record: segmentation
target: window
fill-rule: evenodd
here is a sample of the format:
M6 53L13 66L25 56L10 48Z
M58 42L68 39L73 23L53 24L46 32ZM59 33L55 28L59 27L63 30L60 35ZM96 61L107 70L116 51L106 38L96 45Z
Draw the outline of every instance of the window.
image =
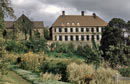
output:
M91 40L94 40L94 35L92 35Z
M73 40L73 36L71 34L70 39L72 42Z
M65 41L68 41L68 36L65 36Z
M96 32L99 32L99 27L97 27L96 30Z
M80 36L76 35L76 39L78 42L79 38L79 37Z
M91 28L91 32L94 32L94 28Z
M95 36L97 37L97 40L99 40L99 35Z
M86 32L89 32L89 28L86 28Z
M81 32L84 32L84 28L81 28Z
M79 32L78 28L76 28L76 32Z
M62 36L59 36L59 40L62 41Z
M65 32L68 32L67 29L68 28L65 28Z
M101 30L102 33L104 31L104 27L102 27Z
M89 35L87 35L87 40L89 40Z
M54 28L55 30L56 33L56 28Z
M59 32L62 32L62 28L59 28Z
M81 35L81 40L84 41L84 35Z
M73 28L70 28L70 32L73 32Z
M55 42L57 40L57 36L55 36Z

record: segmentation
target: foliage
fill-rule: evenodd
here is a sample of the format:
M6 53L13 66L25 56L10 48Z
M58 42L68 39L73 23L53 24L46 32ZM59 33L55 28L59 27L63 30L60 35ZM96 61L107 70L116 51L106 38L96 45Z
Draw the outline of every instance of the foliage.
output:
M118 74L118 71L114 70L113 70L110 68L106 68L100 67L100 69L99 67L95 73L94 73L92 81L91 80L90 84L114 84L113 77L117 72Z
M59 44L61 43L55 42L57 43L52 43L51 46L51 50L58 53L73 53L75 51L74 46L72 43L64 44L66 43Z
M5 59L3 60L7 60L6 61L11 63L9 64L15 64L17 60L17 57L18 59L19 55L15 53L10 53L6 52L3 58Z
M114 28L107 26L105 29L105 30L102 35L103 36L101 40L101 44L100 48L103 52L104 53L103 56L105 60L109 59L106 55L107 50L108 50L110 45L116 46L117 44L121 44L123 42L122 39L122 34L121 36L122 32L120 28Z
M124 67L120 69L119 70L120 74L125 77L130 77L130 67Z
M40 78L41 77L40 79L43 81L53 80L57 80L57 81L61 80L61 75L57 74L54 74L46 72L47 73L41 74Z
M84 57L87 63L92 63L97 65L97 64L101 63L102 59L101 54L102 56L102 53L99 49L99 48L93 46L93 48L91 48L87 45L83 46L78 46L77 51L77 53L78 55L83 57L83 59Z
M5 47L6 45L5 49L10 52L17 52L15 53L27 52L28 50L26 46L20 42L18 41L10 40L12 41L7 41Z
M128 66L130 62L129 58L130 56L129 52L130 53L129 49L130 51L130 47L126 47L128 46L118 44L117 46L110 46L107 52L106 51L106 55L109 59L108 60L110 64L113 68L117 66L118 65L124 65Z
M34 39L26 41L27 40L23 41L17 41L11 40L6 42L5 47L6 50L10 52L23 53L25 53L31 51L36 52L36 53L41 51L45 51L46 53L47 49L46 40L45 40L41 38L41 39L34 40Z
M2 58L0 60L0 81L2 79L4 75L7 75L7 70L8 62L6 61Z
M125 28L126 24L126 23L123 19L119 18L114 18L108 23L110 27L117 28Z
M40 71L41 65L44 59L44 55L45 56L43 53L39 54L35 54L31 52L29 52L27 53L22 56L21 57L22 61L20 67L21 65L21 68L29 70L34 70L32 71L39 72Z
M49 73L57 74L61 74L62 78L60 79L63 81L67 81L66 71L67 65L73 62L78 63L76 64L80 64L84 62L83 61L77 60L73 59L75 60L71 59L59 58L48 58L44 60L42 66L42 72L44 73L48 72Z
M45 27L44 30L44 36L46 40L50 40L50 36L49 27Z
M44 52L49 51L47 49L46 40L43 38L39 38L41 39L36 39L38 40L33 39L29 41L25 41L24 45L25 44L27 46L28 50L30 50L34 52L46 51Z
M69 81L75 83L73 84L78 84L80 81L80 84L89 84L90 80L91 81L95 71L93 67L93 66L85 64L79 64L79 65L75 63L72 63L68 65L67 68L68 79Z

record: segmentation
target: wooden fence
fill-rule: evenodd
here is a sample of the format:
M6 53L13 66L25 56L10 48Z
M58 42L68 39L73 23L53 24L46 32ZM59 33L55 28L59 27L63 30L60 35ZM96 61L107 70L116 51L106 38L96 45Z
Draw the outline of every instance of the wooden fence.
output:
M122 77L118 75L120 74L116 73L115 78L114 76L115 84L118 84L119 82L119 80L130 80L130 78L128 77Z

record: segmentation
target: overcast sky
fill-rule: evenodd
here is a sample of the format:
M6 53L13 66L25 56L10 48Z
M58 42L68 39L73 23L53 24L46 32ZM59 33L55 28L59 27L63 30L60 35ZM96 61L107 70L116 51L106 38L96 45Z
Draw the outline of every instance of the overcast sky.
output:
M108 22L109 21L114 17L121 18L125 20L130 20L130 0L10 0L12 1L12 5L14 9L15 13L16 16L18 17L23 13L27 16L32 20L39 21L44 21L45 26L51 26L51 25L61 13L63 10L67 12L65 13L68 15L77 15L81 14L81 11L85 11L86 15L90 15L94 12L95 13L103 19Z

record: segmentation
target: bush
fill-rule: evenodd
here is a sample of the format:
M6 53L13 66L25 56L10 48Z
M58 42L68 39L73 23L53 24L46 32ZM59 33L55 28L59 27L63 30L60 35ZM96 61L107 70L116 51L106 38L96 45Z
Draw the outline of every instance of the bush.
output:
M114 70L113 70L110 68L106 68L100 67L100 69L99 67L95 73L94 73L92 81L91 80L90 84L114 84L113 77L117 72L118 74L118 71Z
M94 48L90 48L90 46L86 45L84 46L78 46L77 50L77 54L82 57L85 58L87 64L88 62L89 64L92 63L98 65L100 62L101 64L102 58L101 56L102 52L97 48L92 47Z
M39 72L41 67L42 61L43 63L44 57L45 55L41 53L42 54L34 54L33 52L29 52L25 54L20 58L22 59L21 66L23 69L32 70L36 72Z
M53 80L57 80L57 81L61 80L61 75L57 74L54 74L46 72L45 74L41 74L40 79L43 81Z
M107 61L108 60L112 68L113 66L113 68L117 67L117 65L125 66L123 65L128 66L129 66L130 62L130 58L129 60L130 54L129 55L130 51L130 47L125 45L119 44L116 46L109 46L109 49L107 50L106 55L108 57ZM116 59L116 60L115 61L115 59Z
M68 79L69 81L74 83L77 84L80 82L82 84L89 84L90 80L92 80L92 78L94 74L95 70L94 70L93 66L85 64L80 64L72 63L68 65L67 68L67 73Z
M7 41L5 47L6 50L10 52L17 52L15 53L27 52L28 49L27 48L23 43L22 45L19 41L15 41L11 40L12 41Z
M29 52L30 50L36 53L42 51L47 52L45 51L49 51L47 49L46 40L43 38L39 38L41 39L34 39L27 41L23 42L23 44L28 48Z
M67 65L73 62L75 62L79 64L84 63L82 61L78 60L67 59L61 58L62 59L58 58L48 58L45 60L44 61L42 65L42 72L44 73L48 72L49 73L57 74L61 74L62 78L60 79L63 81L67 81L67 76L66 71Z
M119 71L122 76L126 77L130 77L130 67L126 68L121 68Z
M4 59L12 64L15 63L16 63L17 59L19 56L18 54L12 53L7 53L4 55Z

